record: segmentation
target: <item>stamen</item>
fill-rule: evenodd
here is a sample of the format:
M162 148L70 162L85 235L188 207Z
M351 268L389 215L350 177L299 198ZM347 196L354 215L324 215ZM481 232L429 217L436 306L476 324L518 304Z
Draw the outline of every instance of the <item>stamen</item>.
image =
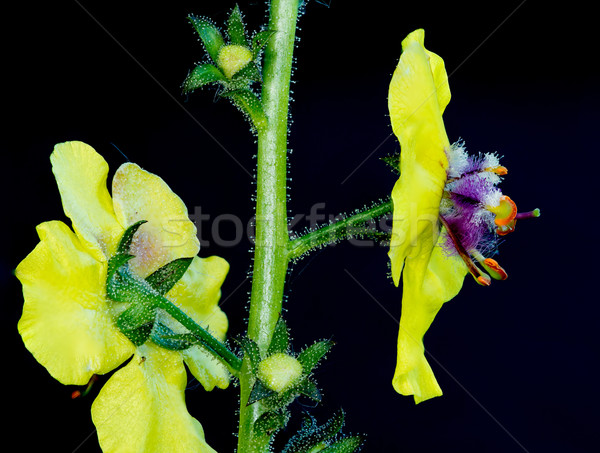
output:
M486 274L481 274L480 276L476 278L476 281L482 286L489 286L491 285L491 281L490 277Z
M87 395L91 389L92 385L97 381L98 377L98 376L94 374L90 379L86 387L83 391L77 390L73 391L70 398L75 399L81 397L83 397Z
M485 286L490 286L491 282L491 278L477 267L455 234L446 220L440 215L439 217L441 222L446 229L447 233L454 245L456 250L467 266L469 272L480 285Z
M486 258L477 250L472 250L471 254L482 266L488 273L491 277L497 280L504 280L508 278L507 272L499 265L497 261L491 258Z
M496 230L496 234L500 236L504 236L515 231L516 221L515 219L507 225L503 225L499 226Z
M481 169L477 169L471 170L467 172L461 172L460 176L450 177L447 179L447 183L453 182L461 179L465 177L483 172L489 172L494 173L499 176L505 176L508 172L507 168L498 164L497 166L492 166Z
M503 166L497 165L499 166L489 167L485 168L484 171L491 172L496 174L500 176L505 176L508 172L507 168Z
M517 207L515 203L507 196L503 195L500 199L499 205L494 207L488 207L488 210L493 213L496 214L495 223L498 226L504 226L508 225L516 218L517 212Z
M497 261L491 258L486 258L482 264L487 271L489 272L490 276L498 280L505 280L509 277L506 272L497 262Z

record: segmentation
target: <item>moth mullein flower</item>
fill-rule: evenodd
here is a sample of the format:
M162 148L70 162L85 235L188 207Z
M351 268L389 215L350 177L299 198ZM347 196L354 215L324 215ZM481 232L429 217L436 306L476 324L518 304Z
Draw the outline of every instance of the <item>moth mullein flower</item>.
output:
M491 256L496 252L498 237L513 232L517 218L538 217L538 210L527 213L518 213L514 202L496 187L507 171L494 153L469 157L462 141L451 144L445 130L442 115L450 100L450 91L443 59L424 48L424 30L415 30L402 41L403 52L390 84L388 103L393 131L400 141L400 177L392 191L394 210L389 256L393 281L398 287L401 274L403 278L403 293L396 368L392 384L396 391L405 395L413 395L416 403L441 395L442 391L424 355L423 337L443 304L457 295L468 272L480 285L489 286L491 278L503 280L508 274Z
M194 224L189 220L186 207L162 179L131 163L122 164L113 177L111 198L106 185L108 166L104 159L89 146L80 142L69 142L56 145L51 160L66 215L71 219L73 230L61 221L44 222L36 228L41 241L16 269L16 275L22 283L25 303L18 328L26 347L54 378L67 385L85 385L94 375L108 373L130 359L128 363L114 373L101 390L92 406L92 417L97 430L101 447L105 452L214 451L206 442L200 423L187 412L184 395L187 379L184 363L208 391L216 387L227 388L229 381L228 371L197 345L179 352L164 349L148 341L137 347L114 325L121 305L106 298L107 265L126 229L139 220L148 220L139 229L131 245L130 271L138 277L144 278L170 261L184 257L194 257L184 275L165 296L222 341L227 329L227 318L218 306L221 285L228 271L228 262L218 257L198 258L199 245Z

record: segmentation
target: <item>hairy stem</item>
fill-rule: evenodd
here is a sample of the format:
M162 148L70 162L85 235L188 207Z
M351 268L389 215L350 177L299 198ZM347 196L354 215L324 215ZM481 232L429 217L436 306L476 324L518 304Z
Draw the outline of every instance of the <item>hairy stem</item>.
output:
M202 345L206 346L206 350L214 356L226 364L234 375L238 374L242 367L242 361L222 343L212 335L185 313L172 303L163 297L160 297L158 307L164 310L191 332L193 336L197 338Z
M358 234L364 234L364 229L354 230L359 226L372 220L392 212L393 208L392 201L387 201L355 214L339 221L315 230L288 243L288 258L292 260L296 259L313 249L336 242L342 238Z
M288 265L287 246L289 240L287 224L286 190L287 168L287 138L289 91L296 26L299 5L298 0L271 0L268 29L275 31L265 48L262 93L261 97L267 122L258 128L256 223L256 236L252 288L248 327L248 336L257 343L261 351L265 351L268 347L281 310L285 279ZM265 410L260 402L245 406L254 382L246 359L240 375L241 390L238 453L263 453L269 451L270 435L254 433L254 423Z

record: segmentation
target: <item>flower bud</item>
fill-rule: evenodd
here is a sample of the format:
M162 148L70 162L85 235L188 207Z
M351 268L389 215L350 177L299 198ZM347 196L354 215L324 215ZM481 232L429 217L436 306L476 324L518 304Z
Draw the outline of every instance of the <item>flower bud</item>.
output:
M287 390L297 383L302 375L303 369L299 361L293 357L283 353L276 353L261 361L258 366L258 377L263 384L270 389L279 393Z
M230 79L240 70L246 66L252 59L252 54L251 50L244 46L232 44L221 47L218 55L217 64L226 76Z

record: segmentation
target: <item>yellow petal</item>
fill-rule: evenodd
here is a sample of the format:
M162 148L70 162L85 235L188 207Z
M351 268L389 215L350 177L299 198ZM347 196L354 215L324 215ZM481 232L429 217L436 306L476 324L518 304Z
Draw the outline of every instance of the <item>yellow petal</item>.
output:
M442 235L439 242L431 254L431 258L427 263L423 258L407 259L403 275L403 288L402 309L398 341L397 364L393 381L394 389L404 395L413 395L416 403L441 395L442 392L424 355L423 337L443 304L457 295L460 290L467 271L463 261L459 257L446 255L441 247Z
M66 214L72 221L74 230L96 259L104 261L114 253L114 249L124 229L117 221L114 214L112 202L106 184L108 166L104 159L90 146L81 142L73 141L57 144L51 156L52 169L61 195L63 207Z
M131 361L112 376L102 389L92 406L92 417L98 433L100 445L104 453L161 453L184 452L214 453L213 449L206 443L202 427L199 422L188 413L185 402L184 391L187 384L187 376L179 353L162 349L149 343L138 348Z
M200 383L207 392L213 390L215 386L219 388L224 389L228 387L230 380L230 375L226 367L211 354L199 346L194 346L183 351L182 354L186 364L192 374Z
M25 302L22 316L17 327L27 348L52 376L64 384L84 385L95 374L104 374L115 368L133 353L134 347L114 326L105 297L106 265L93 258L68 226L61 222L55 221L40 224L37 229L41 241L36 247L17 267L16 275L22 283Z
M221 287L229 269L229 264L223 259L217 256L205 258L195 257L182 279L165 295L186 313L218 339L223 341L228 327L228 319L218 305L221 294ZM229 383L229 374L224 366L199 346L195 346L183 351L183 355L190 370L206 390L211 390L216 386L220 388L226 388Z
M145 277L160 267L177 258L196 256L199 250L196 227L189 219L186 206L161 178L142 169L136 164L126 163L119 168L114 176L112 190L115 214L121 225L125 228L140 220L148 220L146 224L142 225L136 234L130 252L137 257L128 262L134 273L141 277Z
M406 257L422 257L426 260L437 240L439 207L446 179L447 160L445 149L450 146L442 119L442 113L450 98L447 78L442 59L424 48L424 30L416 30L402 42L403 52L390 84L388 103L393 130L400 142L401 148L400 166L401 176L393 190L394 215L389 256L391 260L393 281L397 286Z
M421 121L431 121L438 123L440 139L445 137L445 130L441 119L441 115L449 102L451 97L445 65L442 58L424 47L424 30L420 29L409 34L402 42L402 53L397 67L394 72L389 89L388 105L393 129L395 134L399 137L407 132Z

